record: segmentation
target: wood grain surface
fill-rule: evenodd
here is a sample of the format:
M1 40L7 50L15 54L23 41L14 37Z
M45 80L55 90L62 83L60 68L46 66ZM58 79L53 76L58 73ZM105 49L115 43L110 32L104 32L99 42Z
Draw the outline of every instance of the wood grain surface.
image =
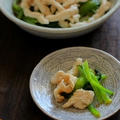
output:
M97 48L105 51L111 54L117 58L119 61L120 59L120 8L114 15L99 28L96 30L88 34L81 37L74 38L62 40L56 40L46 39L34 36L20 29L20 28L10 21L0 13L0 120L53 120L47 116L41 111L40 111L34 103L30 95L29 88L29 80L31 73L33 69L40 60L46 55L55 50L67 47L76 46L85 46ZM119 110L116 114L106 120L120 120L120 112Z

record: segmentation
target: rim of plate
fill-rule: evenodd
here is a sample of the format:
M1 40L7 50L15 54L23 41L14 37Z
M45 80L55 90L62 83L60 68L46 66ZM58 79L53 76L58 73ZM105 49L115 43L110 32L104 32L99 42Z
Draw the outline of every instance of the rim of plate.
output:
M115 57L108 53L102 50L90 47L86 47L78 46L76 47L69 47L56 50L50 53L41 59L39 63L37 64L33 70L31 75L30 78L29 87L31 96L34 102L39 109L45 114L51 118L55 119L56 120L64 120L62 119L58 119L55 117L51 116L51 114L50 114L43 109L37 101L34 96L32 89L32 76L34 72L35 70L36 72L37 66L39 66L44 60L45 59L54 54L58 52L65 51L63 50L77 49L78 48L79 50L79 48L83 49L87 49L96 51L108 56L109 57L113 59L116 63L120 65L120 61L118 61ZM117 113L120 108L120 103L117 107L117 109L113 112L105 117L101 117L98 119L102 120L106 119L110 117L116 113L116 111Z

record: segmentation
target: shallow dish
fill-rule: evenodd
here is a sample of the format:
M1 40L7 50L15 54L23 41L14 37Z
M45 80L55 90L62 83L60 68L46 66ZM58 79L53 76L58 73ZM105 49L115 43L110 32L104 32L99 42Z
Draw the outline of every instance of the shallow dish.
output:
M83 47L70 47L72 48L67 48L56 51L50 54L41 60L39 64L34 69L30 79L30 91L33 99L37 106L46 114L51 117L55 119L62 120L96 120L96 119L87 109L85 110L78 110L74 108L65 109L65 111L61 106L61 104L55 102L53 95L53 89L50 82L51 78L57 71L62 69L62 70L66 71L70 69L72 65L76 58L80 57L84 59L83 60L87 59L89 64L93 69L95 68L106 74L109 77L104 81L103 85L107 88L111 90L115 93L112 98L112 102L113 101L110 105L106 106L107 105L101 105L97 108L100 112L102 116L98 119L101 120L107 118L112 115L120 109L120 73L120 62L115 58L109 54L103 51L91 48Z
M61 38L68 38L76 36L82 35L91 31L95 29L99 26L111 16L117 9L118 7L119 9L120 4L120 0L112 0L113 2L113 7L103 16L96 20L92 22L88 25L80 26L72 28L49 28L33 25L27 23L15 17L12 10L12 6L13 0L0 0L0 9L5 16L19 26L23 29L33 34L44 37L51 38L55 38L53 39L58 38L56 39Z

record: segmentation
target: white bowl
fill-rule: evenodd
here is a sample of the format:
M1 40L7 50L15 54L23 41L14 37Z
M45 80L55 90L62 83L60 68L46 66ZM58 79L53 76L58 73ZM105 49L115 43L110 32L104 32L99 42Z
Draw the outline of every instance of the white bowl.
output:
M19 26L26 31L27 31L35 35L36 35L49 38L68 38L76 36L82 35L91 31L95 29L99 26L111 16L117 9L118 7L119 9L120 4L120 0L111 0L113 1L113 5L112 9L108 11L105 15L95 21L92 22L88 25L80 26L72 28L49 28L33 25L32 25L21 20L15 17L12 10L12 6L13 0L0 0L0 9L5 16L13 22Z

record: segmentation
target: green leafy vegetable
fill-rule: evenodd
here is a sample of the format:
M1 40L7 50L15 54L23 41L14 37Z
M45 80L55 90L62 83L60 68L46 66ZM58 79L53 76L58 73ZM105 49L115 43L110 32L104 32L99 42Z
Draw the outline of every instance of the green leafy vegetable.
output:
M88 1L80 5L80 7L79 12L82 17L85 16L90 16L95 13L95 12L98 8L100 4L100 1L98 0L88 0Z
M97 70L95 68L95 75L96 75L98 80L100 81L106 79L108 77L106 75L101 73Z
M24 13L22 9L18 4L19 4L20 0L16 0L13 2L13 6L12 7L15 14L17 18L22 19L24 15Z
M38 23L38 20L34 18L24 16L23 19L23 21L28 22L26 23L34 24Z
M101 101L101 98L105 103L109 103L108 100L109 96L108 98L108 95L113 95L113 92L112 91L105 88L100 84L97 78L93 73L94 72L90 72L91 70L89 68L88 63L86 60L82 65L82 67L81 67L86 78L89 82L93 89L99 101ZM105 97L103 99L103 96L107 96ZM109 101L111 101L110 98Z
M87 80L83 77L82 76L78 78L76 83L75 86L74 90L76 90L84 87L87 82Z

